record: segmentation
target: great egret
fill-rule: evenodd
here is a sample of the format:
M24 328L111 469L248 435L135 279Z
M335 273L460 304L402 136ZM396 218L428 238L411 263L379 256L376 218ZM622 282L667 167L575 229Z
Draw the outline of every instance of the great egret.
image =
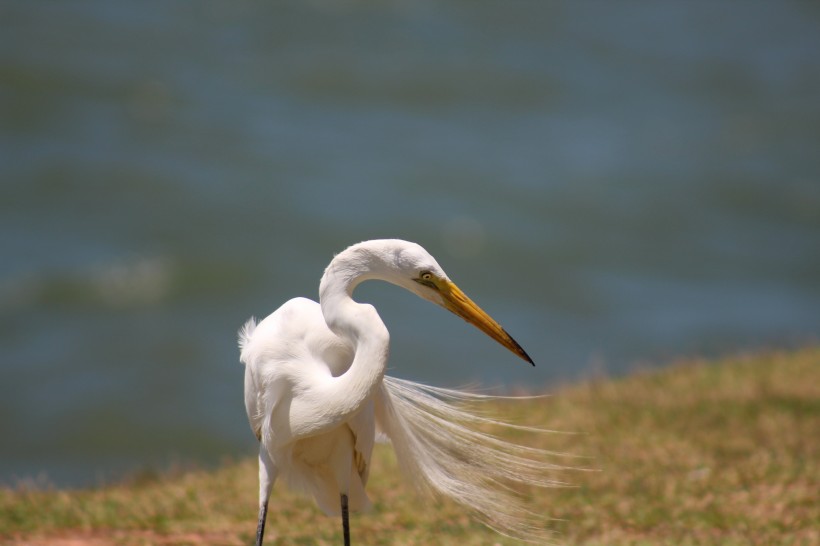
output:
M419 245L401 240L374 240L353 245L336 256L326 269L320 283L320 304L305 298L291 299L257 325L253 317L240 329L239 344L245 369L245 405L252 430L259 440L259 511L256 544L262 544L270 492L279 475L292 487L312 494L320 508L329 515L342 515L344 543L349 546L349 510L363 510L370 504L365 491L373 446L378 435L391 442L404 473L422 490L450 498L476 511L485 524L509 536L535 540L549 534L533 524L532 514L523 507L510 485L515 482L541 486L555 485L546 475L554 466L546 462L547 452L503 441L478 429L489 423L516 428L525 428L496 421L469 410L469 403L492 397L454 390L442 389L385 376L389 347L389 333L373 306L353 301L352 292L362 280L380 279L404 288L455 313L532 365L532 360L512 337L453 283L433 257Z

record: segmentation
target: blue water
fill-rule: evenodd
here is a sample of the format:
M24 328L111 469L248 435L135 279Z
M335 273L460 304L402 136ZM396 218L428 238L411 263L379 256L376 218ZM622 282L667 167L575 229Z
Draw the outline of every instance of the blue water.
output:
M264 316L291 296L315 296L323 268L335 253L362 239L389 237L407 238L425 246L464 290L503 324L537 362L533 370L457 318L389 285L366 283L356 295L375 304L393 334L391 374L453 387L470 382L544 389L599 373L623 374L637 366L663 365L672 359L809 343L820 333L820 4L809 2L469 2L316 0L309 2L97 2L3 2L0 11L0 484L38 476L58 484L89 484L176 461L204 464L251 453L255 442L244 415L235 331L250 315Z

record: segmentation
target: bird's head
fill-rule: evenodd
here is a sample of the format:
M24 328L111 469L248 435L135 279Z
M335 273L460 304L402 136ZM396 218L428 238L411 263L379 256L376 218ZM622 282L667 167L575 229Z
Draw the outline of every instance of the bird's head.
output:
M524 360L534 365L533 361L520 345L491 317L475 303L450 279L432 256L418 244L402 242L400 251L395 253L396 283L425 299L441 306L475 326L500 344Z

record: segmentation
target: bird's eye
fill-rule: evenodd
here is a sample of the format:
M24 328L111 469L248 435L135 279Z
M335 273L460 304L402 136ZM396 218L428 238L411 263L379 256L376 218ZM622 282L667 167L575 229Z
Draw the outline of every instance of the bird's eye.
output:
M414 279L414 281L427 287L435 290L439 290L435 282L435 277L432 272L425 270L420 272L418 277Z

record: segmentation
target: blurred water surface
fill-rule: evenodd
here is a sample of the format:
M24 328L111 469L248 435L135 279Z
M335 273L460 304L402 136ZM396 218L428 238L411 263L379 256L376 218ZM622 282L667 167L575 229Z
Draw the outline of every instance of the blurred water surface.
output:
M366 283L356 294L376 304L393 335L391 374L453 387L470 382L541 389L603 371L622 374L641 362L662 363L680 355L703 355L808 342L820 331L820 4L809 2L435 2L429 1L195 2L5 1L0 9L0 483L44 473L57 484L85 484L174 459L208 462L253 452L254 440L245 420L235 331L249 315L264 316L293 295L315 296L322 270L334 253L363 238L400 237L424 244L460 285L519 340L538 364L533 370L451 315L386 284Z

